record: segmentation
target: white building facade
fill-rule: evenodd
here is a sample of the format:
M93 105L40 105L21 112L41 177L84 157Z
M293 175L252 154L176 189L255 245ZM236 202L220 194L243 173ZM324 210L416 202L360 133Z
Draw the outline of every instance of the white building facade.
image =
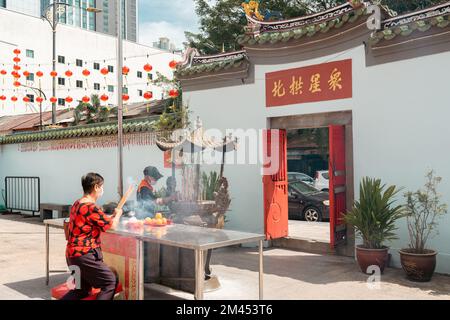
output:
M39 104L35 101L39 94L38 91L26 87L31 87L41 89L47 98L42 104L43 111L51 111L52 83L52 31L47 21L31 16L7 10L0 9L0 50L2 54L0 60L0 70L7 74L0 74L0 96L5 96L5 100L0 100L0 116L26 113L39 111ZM57 62L56 66L57 78L56 97L58 101L58 110L76 106L83 96L100 95L107 95L108 99L104 104L116 104L118 91L117 84L116 37L95 32L88 31L75 27L59 24L57 28L56 41ZM124 66L129 67L129 73L124 79L124 93L130 97L125 103L149 101L144 98L145 92L152 92L154 100L167 96L168 87L162 88L153 85L151 80L156 78L156 71L169 78L173 77L173 70L169 67L169 63L174 60L180 61L180 57L170 52L142 45L128 41L124 41ZM15 78L12 74L15 65L19 66L21 70L16 70L21 78ZM19 63L12 61L16 56L14 49L20 49ZM152 70L148 73L143 67L148 64L152 66ZM109 71L106 76L100 72L105 68ZM66 103L66 97L71 97L74 102ZM86 70L90 72L89 77L82 74ZM21 82L19 87L13 85L15 81ZM17 102L12 101L11 97L17 97ZM38 78L38 72L42 72L43 76ZM27 95L30 102L23 101ZM65 72L73 73L70 77Z

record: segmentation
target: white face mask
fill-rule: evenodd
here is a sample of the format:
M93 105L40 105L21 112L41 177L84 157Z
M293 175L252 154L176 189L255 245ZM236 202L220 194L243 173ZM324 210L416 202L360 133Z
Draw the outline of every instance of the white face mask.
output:
M104 192L104 190L103 185L98 192L98 196L99 198L103 196Z

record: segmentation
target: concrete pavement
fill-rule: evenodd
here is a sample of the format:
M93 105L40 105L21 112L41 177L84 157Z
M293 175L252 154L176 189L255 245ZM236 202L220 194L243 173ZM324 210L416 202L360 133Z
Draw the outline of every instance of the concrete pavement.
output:
M300 300L311 299L450 299L450 276L436 275L430 283L414 283L405 279L402 270L388 268L382 277L379 289L370 289L366 282L368 277L360 272L354 260L346 257L299 252L273 248L265 250L264 299L296 299ZM50 289L45 284L44 226L36 218L28 219L17 216L0 216L0 299L50 299ZM205 293L205 299L258 299L258 256L256 250L247 248L231 248L214 252L212 260L213 273L219 277L222 287L217 291ZM66 269L64 254L65 241L62 230L51 229L51 269ZM51 275L50 287L63 282L67 278L67 274ZM147 298L158 299L169 297L146 292Z

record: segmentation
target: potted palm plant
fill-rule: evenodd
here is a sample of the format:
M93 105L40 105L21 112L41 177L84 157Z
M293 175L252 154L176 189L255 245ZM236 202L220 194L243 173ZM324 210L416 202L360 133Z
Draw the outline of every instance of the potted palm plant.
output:
M358 263L363 273L367 273L370 266L378 266L382 273L387 264L389 248L384 245L387 241L397 239L394 232L397 228L395 222L406 214L402 205L394 206L395 198L398 193L396 186L388 186L382 184L380 179L372 179L365 176L360 185L360 195L359 200L354 203L353 208L344 217L345 222L355 227L357 235L361 237L363 244L356 246L356 255Z
M415 192L409 192L405 194L407 201L407 221L410 240L409 248L401 249L400 254L402 268L406 272L407 278L413 281L425 282L430 281L435 270L437 251L427 248L427 242L432 236L436 235L437 220L447 213L447 205L441 203L437 188L442 179L434 175L434 171L430 171L426 176L427 181L424 188Z

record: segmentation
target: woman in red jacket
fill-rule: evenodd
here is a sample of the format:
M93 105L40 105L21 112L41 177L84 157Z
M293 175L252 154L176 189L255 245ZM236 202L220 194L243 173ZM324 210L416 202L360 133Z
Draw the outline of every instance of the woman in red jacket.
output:
M81 283L77 285L77 288L71 291L63 297L63 300L79 300L88 296L92 288L96 288L101 290L97 296L97 300L112 300L114 296L115 291L118 280L115 275L108 266L104 263L101 248L100 236L102 232L106 232L110 228L114 229L118 224L123 211L116 208L112 216L106 215L99 206L96 205L96 201L103 195L103 188L104 180L101 175L94 173L90 173L82 177L82 185L84 193L83 197L75 202L72 207L70 215L70 220L68 228L68 241L66 251L66 258L69 266L78 266L80 273Z

